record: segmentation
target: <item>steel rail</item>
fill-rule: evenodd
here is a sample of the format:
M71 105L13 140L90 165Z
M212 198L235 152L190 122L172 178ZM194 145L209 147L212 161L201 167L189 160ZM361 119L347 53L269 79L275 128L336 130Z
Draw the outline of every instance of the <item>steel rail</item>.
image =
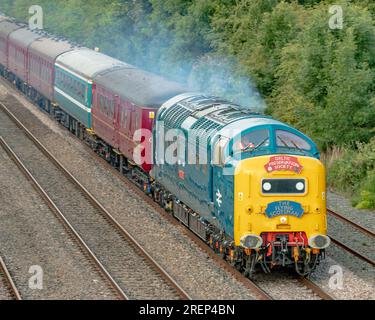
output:
M374 267L375 265L375 261L361 254L357 251L349 247L338 240L330 236L330 238L332 242L333 243L339 247L340 247L346 251L357 257L362 260L368 263Z
M364 233L373 238L375 238L375 233L368 229L352 221L340 214L335 212L332 210L327 208L327 213L344 222Z
M336 218L340 220L372 238L375 238L375 233L368 229L354 222L340 214L332 210L327 208L327 213ZM332 242L336 245L355 256L373 266L375 266L375 261L363 255L357 251L349 247L340 241L333 237L334 236L329 235Z
M39 150L55 164L65 175L87 198L101 213L117 230L120 234L136 248L145 259L162 277L171 287L173 287L182 300L190 300L192 299L188 294L171 276L138 242L128 231L123 228L123 227L99 202L70 172L45 148L42 144L16 117L4 104L0 102L0 107L19 128L24 131L27 136L32 140Z
M305 286L308 288L323 300L335 300L335 298L330 295L325 291L317 285L307 278L303 277L299 277L298 280L300 282Z
M4 261L0 255L0 272L1 270L3 274L5 278L5 279L8 284L11 291L11 295L17 300L22 300L22 298L11 276L8 270Z

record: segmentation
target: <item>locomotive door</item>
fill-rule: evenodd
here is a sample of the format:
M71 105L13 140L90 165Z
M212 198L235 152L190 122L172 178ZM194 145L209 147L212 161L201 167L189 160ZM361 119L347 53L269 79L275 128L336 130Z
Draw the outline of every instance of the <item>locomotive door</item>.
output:
M114 128L112 141L113 139L113 145L116 149L120 149L120 124L121 118L120 101L120 97L117 95L114 96L113 105L113 109L114 107L113 114L113 128Z

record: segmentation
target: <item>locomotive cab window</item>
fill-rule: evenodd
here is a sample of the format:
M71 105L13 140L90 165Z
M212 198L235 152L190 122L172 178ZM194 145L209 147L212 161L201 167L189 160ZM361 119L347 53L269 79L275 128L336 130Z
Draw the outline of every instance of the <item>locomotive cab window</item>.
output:
M242 152L249 152L257 150L262 148L266 148L269 147L270 143L270 137L269 130L265 129L261 129L263 130L257 130L246 133L241 135L241 139L238 139L238 138L234 140L233 149L233 153Z
M276 130L276 143L278 147L281 147L304 150L311 150L311 146L307 141L293 133L288 131L282 130Z

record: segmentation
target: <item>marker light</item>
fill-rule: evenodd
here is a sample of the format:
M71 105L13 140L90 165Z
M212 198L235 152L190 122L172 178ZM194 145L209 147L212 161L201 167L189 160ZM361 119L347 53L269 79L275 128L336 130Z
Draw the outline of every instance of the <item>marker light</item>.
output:
M287 223L287 218L284 216L283 215L280 219L280 222L283 224Z

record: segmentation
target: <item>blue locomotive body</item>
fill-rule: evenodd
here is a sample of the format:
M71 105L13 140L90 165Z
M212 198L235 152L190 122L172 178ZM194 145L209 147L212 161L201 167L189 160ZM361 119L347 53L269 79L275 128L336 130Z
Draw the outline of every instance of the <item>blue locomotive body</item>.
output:
M167 190L171 190L176 198L183 203L188 204L189 208L199 213L199 217L234 239L235 175L236 163L246 158L266 155L283 154L287 150L289 154L303 155L318 158L319 154L315 145L310 139L291 127L270 117L254 113L242 107L216 97L192 93L186 93L173 98L162 106L157 114L153 135L155 155L152 174L154 179ZM229 150L233 149L236 135L247 135L265 131L270 132L269 143L260 146L251 152L235 156L230 151L224 152L219 144L224 141ZM305 140L310 146L309 150L293 149L289 147L284 148L273 144L271 137L278 128L292 133ZM254 135L253 140L255 146L262 142L263 137L261 133L259 136ZM169 142L168 132L177 138ZM188 225L188 218L180 216L184 223ZM222 158L233 159L227 162ZM176 155L170 155L174 151Z

